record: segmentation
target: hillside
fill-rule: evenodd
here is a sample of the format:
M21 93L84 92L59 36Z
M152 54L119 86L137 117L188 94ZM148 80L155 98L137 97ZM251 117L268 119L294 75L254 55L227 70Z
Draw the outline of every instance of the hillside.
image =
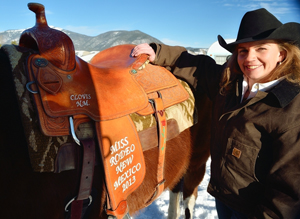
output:
M110 47L123 44L135 44L155 42L158 43L163 43L155 38L149 35L138 30L128 31L121 30L119 31L111 31L100 34L96 36L89 36L58 28L55 28L67 34L72 40L76 51L101 51ZM14 42L18 44L21 33L26 29L21 29L19 30L8 30L0 33L0 44L2 45L6 44L10 44ZM191 52L195 54L206 54L207 49L193 48L186 48Z
M110 47L122 44L133 44L148 43L152 42L163 43L155 38L149 35L137 30L131 31L110 31L93 37L62 29L56 28L62 31L68 35L72 40L74 44L75 50L96 51L100 51ZM10 44L14 41L18 44L21 33L25 30L8 30L0 33L0 44L4 45L5 44Z

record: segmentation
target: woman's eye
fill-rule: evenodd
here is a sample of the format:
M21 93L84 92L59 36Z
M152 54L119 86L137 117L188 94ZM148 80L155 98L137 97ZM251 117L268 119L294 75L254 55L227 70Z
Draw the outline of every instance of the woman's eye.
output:
M258 48L259 52L260 51L266 50L266 48L262 47Z
M241 54L246 53L248 51L246 50L239 50L238 53Z

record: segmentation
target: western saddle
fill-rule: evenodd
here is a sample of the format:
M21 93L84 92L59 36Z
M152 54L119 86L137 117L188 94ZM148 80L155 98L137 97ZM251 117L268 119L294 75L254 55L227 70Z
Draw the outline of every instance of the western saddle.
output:
M42 132L47 136L62 136L71 135L76 143L83 147L82 170L78 195L68 203L65 210L71 209L71 218L81 217L82 202L90 198L95 162L95 148L99 147L105 173L105 181L108 195L107 214L113 218L120 218L129 217L126 199L142 182L146 173L143 154L143 142L133 123L130 114L135 113L142 116L154 114L157 122L158 134L156 145L159 149L157 177L157 187L152 199L156 198L164 189L164 159L169 123L166 119L165 109L178 103L185 101L190 96L176 78L167 69L149 64L147 55L142 55L136 58L129 56L135 45L123 45L110 48L99 53L88 63L76 56L73 42L65 33L49 27L46 20L44 6L36 3L29 3L28 8L36 14L36 22L35 26L24 31L21 35L19 45L36 51L27 59L27 66L28 82L26 87L32 94L37 111ZM91 135L79 137L75 134L80 124L92 123L95 128Z

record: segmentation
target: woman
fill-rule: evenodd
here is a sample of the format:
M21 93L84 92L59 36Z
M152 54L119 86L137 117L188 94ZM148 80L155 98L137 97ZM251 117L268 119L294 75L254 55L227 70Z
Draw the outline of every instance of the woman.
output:
M298 95L300 91L300 23L289 23L283 24L264 8L253 11L247 12L242 19L236 41L228 45L220 35L218 38L220 45L232 53L231 58L223 66L217 65L213 59L204 55L190 55L184 48L155 44L141 44L134 48L131 55L136 56L142 53L149 53L149 60L154 64L167 67L177 76L184 79L199 92L204 91L213 102L213 110L211 148L211 178L207 191L216 198L216 207L220 218L300 218L300 95Z

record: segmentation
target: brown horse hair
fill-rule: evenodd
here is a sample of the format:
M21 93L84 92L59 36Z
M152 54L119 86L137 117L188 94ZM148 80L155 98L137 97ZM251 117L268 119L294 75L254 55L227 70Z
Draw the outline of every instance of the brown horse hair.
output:
M262 80L266 82L270 81L275 80L281 77L286 77L287 80L291 82L300 84L300 48L296 45L290 42L278 40L274 42L277 43L279 47L280 51L286 51L286 56L282 63L277 66L267 77ZM235 87L233 83L237 77L239 75L243 74L238 64L237 59L238 54L236 49L232 54L223 73L220 84L220 94L225 95L230 92L234 91Z

